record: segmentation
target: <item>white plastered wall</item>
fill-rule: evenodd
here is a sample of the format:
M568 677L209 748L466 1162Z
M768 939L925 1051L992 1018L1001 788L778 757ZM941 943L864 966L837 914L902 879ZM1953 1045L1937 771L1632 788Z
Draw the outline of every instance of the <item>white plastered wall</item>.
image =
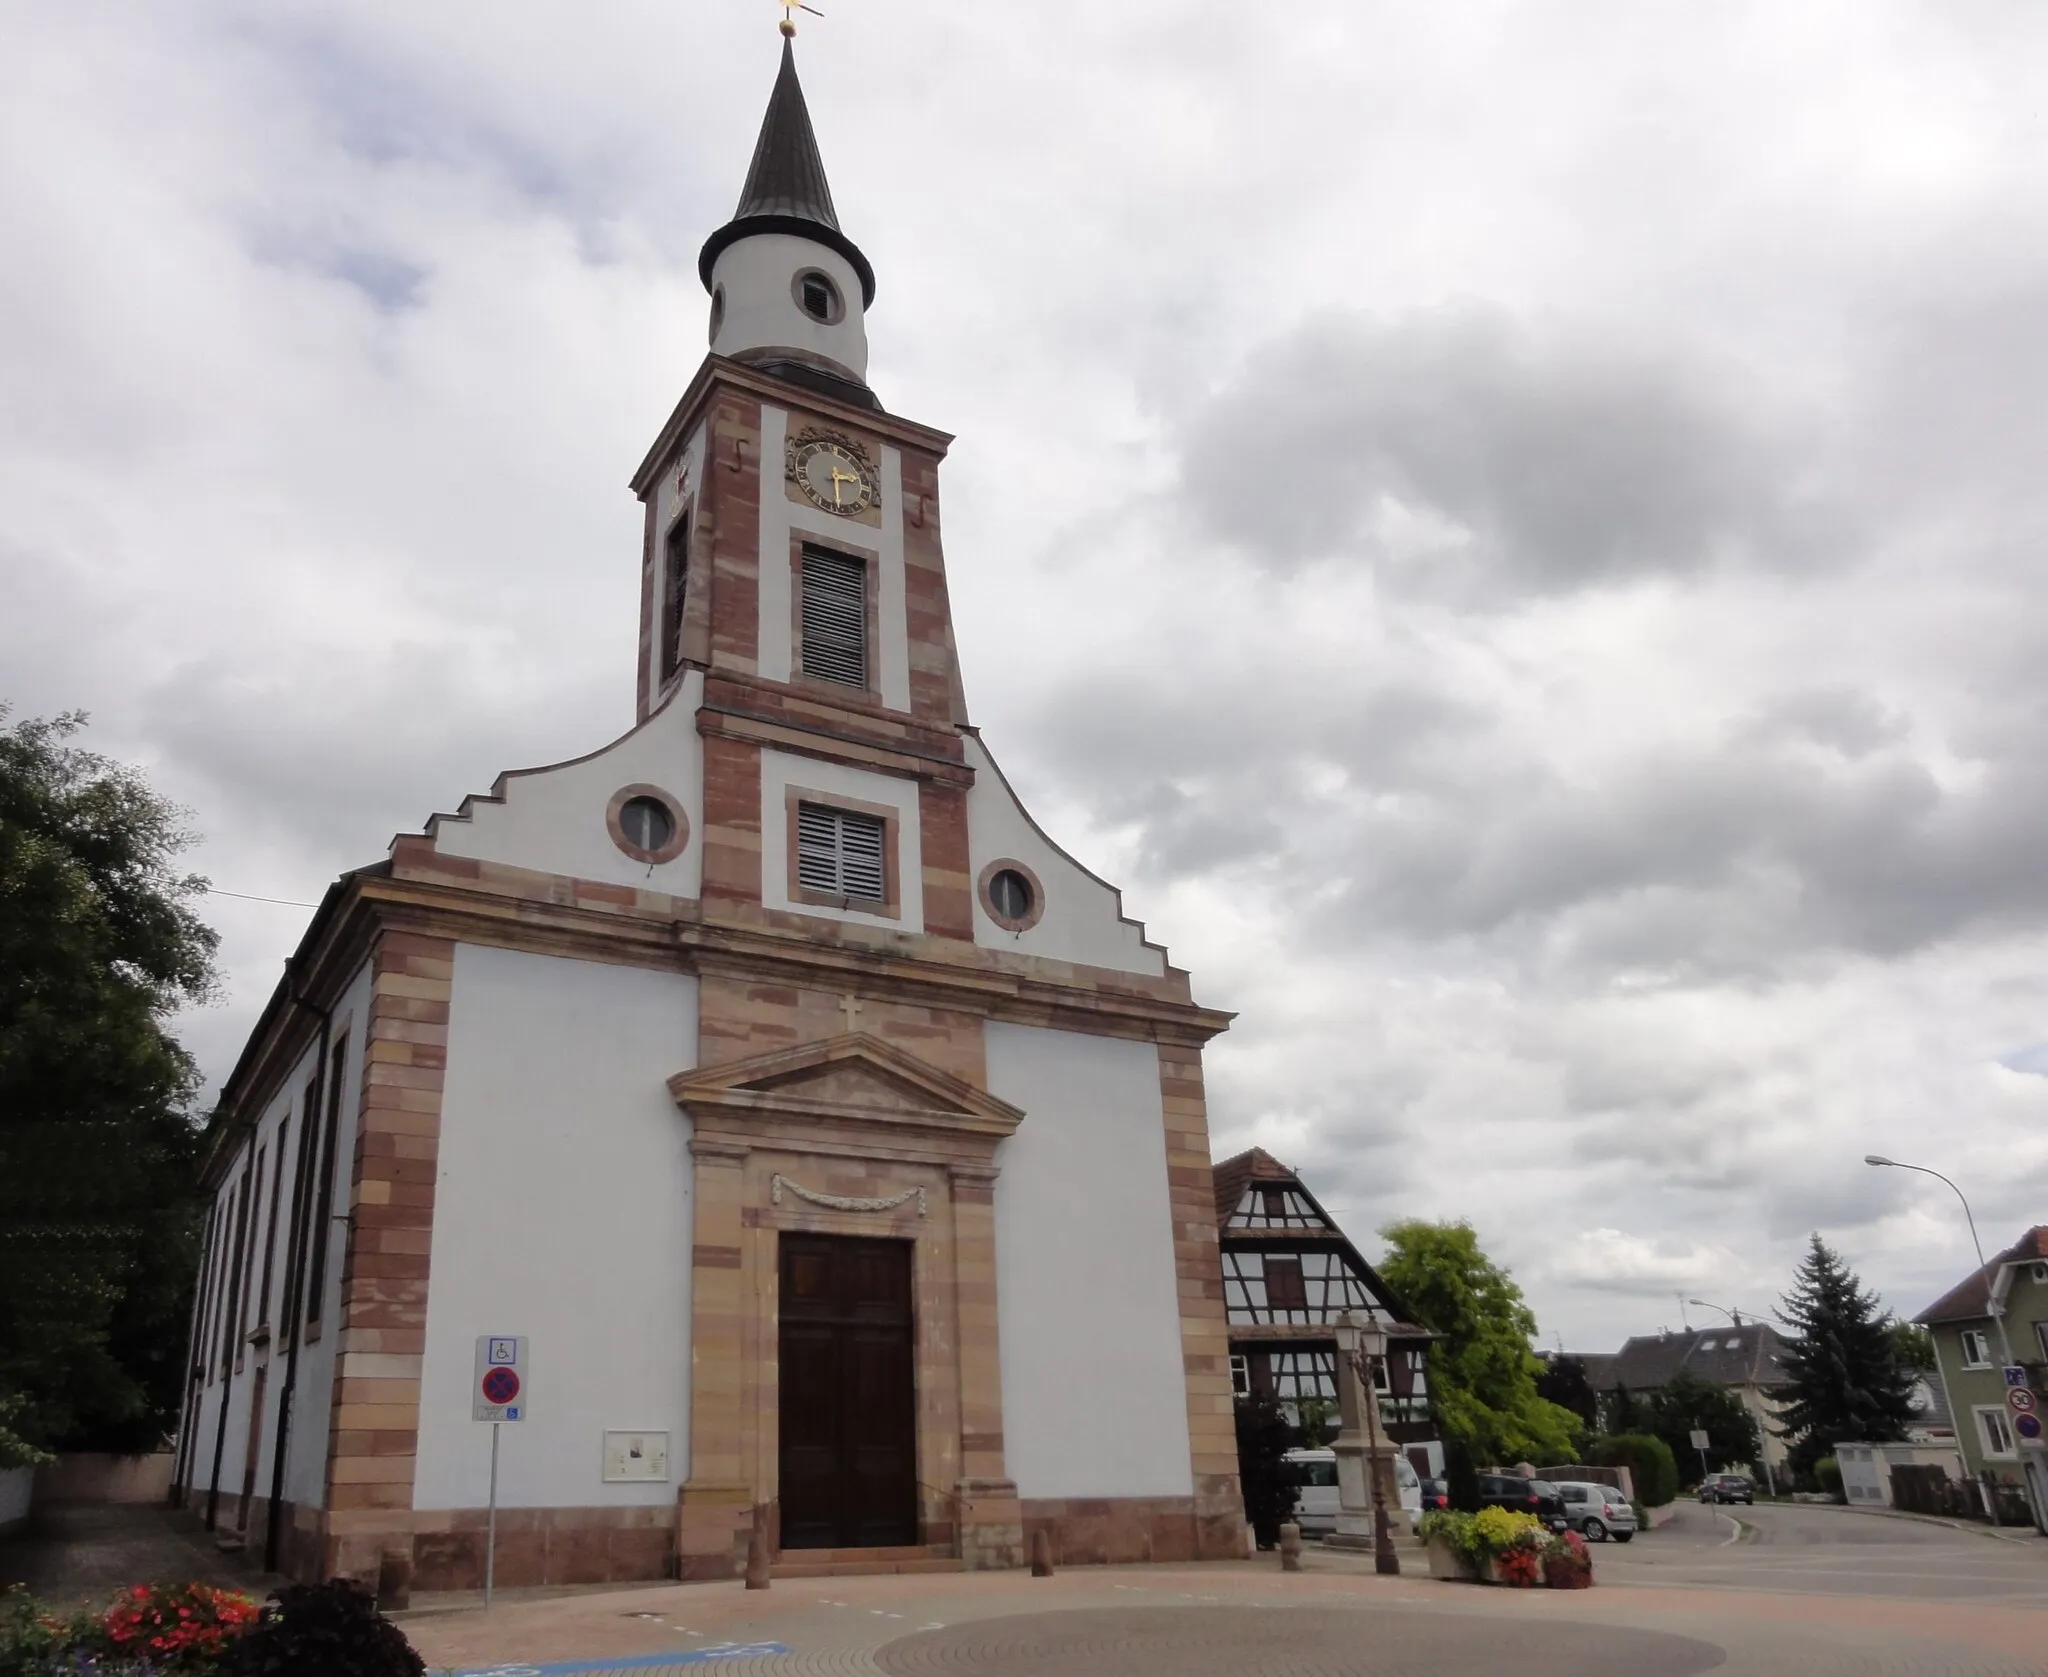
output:
M762 894L765 907L912 933L923 931L921 839L918 783L907 779L764 749L761 753L762 807ZM792 787L836 795L861 803L887 806L896 811L901 913L898 918L829 906L795 902L789 893L787 792Z
M985 1026L989 1090L1027 1113L1016 1134L999 1147L996 1189L997 1281L1006 1464L1023 1498L1187 1496L1193 1491L1175 1258L1157 1052L1153 1044L992 1022Z
M464 945L457 945L440 1139L414 1505L418 1509L481 1507L487 1502L489 1428L470 1420L474 1341L480 1335L524 1335L530 1340L530 1418L503 1428L499 1501L507 1506L669 1505L688 1470L692 1176L687 1120L667 1093L666 1078L695 1064L697 988L692 976ZM605 1430L667 1431L670 1479L661 1483L604 1483L601 1465Z
M367 961L333 1011L333 1029L343 1037L343 1071L336 1132L334 1186L319 1229L329 1244L321 1305L322 1335L302 1346L286 1477L288 1499L311 1506L324 1505L329 1430L347 1228L343 1220L349 1209L351 1169L359 1120L373 970ZM309 1190L318 1195L317 1179Z
M439 852L694 899L701 886L702 744L695 722L703 691L702 672L688 671L667 704L628 734L586 757L541 769L511 772L504 777L502 801L471 799L468 817L436 816L428 826ZM686 848L670 862L650 865L625 854L611 838L606 813L614 793L632 783L654 785L670 795L684 811L690 827Z
M880 528L839 518L785 492L784 461L789 421L788 411L764 403L761 422L762 471L758 564L758 671L766 679L785 682L794 679L797 659L792 618L795 582L791 551L792 534L813 535L824 545L853 547L878 554L877 607L879 698L886 707L906 712L910 707L901 456L895 448L882 448L878 465Z
M1044 911L1037 924L1020 934L1004 929L989 917L977 891L974 912L975 941L979 946L1150 976L1164 975L1165 953L1145 943L1142 925L1121 916L1119 894L1051 842L1032 822L980 740L970 734L965 740L967 760L977 773L968 797L970 866L976 882L990 862L1008 858L1024 862L1038 877L1044 892Z
M861 283L850 262L831 248L791 234L756 234L735 241L719 254L712 271L714 296L722 290L725 302L720 329L709 338L715 354L733 356L759 349L792 348L833 361L864 382L868 358ZM839 292L843 308L842 319L831 323L817 321L799 306L793 286L797 273L814 268L828 275Z
M286 1135L280 1207L275 1225L266 1308L259 1311L252 1296L242 1300L237 1336L263 1316L273 1329L256 1482L257 1496L269 1495L277 1424L283 1402L288 1353L283 1314L299 1151L306 1144L305 1091L314 1075L317 1043L308 1045L266 1107L231 1169L219 1196L230 1212L245 1164L263 1149L262 1198L254 1200L248 1271L250 1288L261 1294L265 1271L264 1243L272 1238L271 1204L280 1134ZM214 1443L223 1393L228 1400L228 1426L221 1450L221 1520L231 1525L242 1487L258 1358L254 1347L244 1347L240 1369L226 1385L217 1378L202 1388L194 1419L196 1427L187 1483L203 1491L212 1481ZM334 1336L331 1330L319 1341L300 1344L283 1494L286 1500L317 1505L323 1496ZM360 1040L346 1044L340 1129L337 1134L336 1205L345 1211L361 1064ZM334 1008L335 1027L363 1018L369 993L370 969L366 962ZM338 1298L343 1236L341 1224L315 1218L315 1227L331 1240L327 1287L330 1301ZM218 1370L223 1304L209 1300L202 1351L207 1369ZM214 1285L225 1286L228 1271L223 1268ZM331 1324L332 1308L322 1313Z

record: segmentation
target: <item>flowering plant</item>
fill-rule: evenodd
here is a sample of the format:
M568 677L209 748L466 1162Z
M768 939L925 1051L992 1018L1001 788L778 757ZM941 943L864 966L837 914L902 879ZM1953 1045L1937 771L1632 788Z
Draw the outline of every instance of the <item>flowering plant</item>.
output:
M1576 1532L1567 1531L1549 1539L1543 1547L1542 1562L1544 1580L1552 1588L1576 1589L1590 1587L1593 1580L1591 1555L1585 1540Z
M248 1596L193 1583L181 1586L138 1585L119 1594L101 1620L107 1651L126 1662L143 1662L165 1673L199 1673L205 1671L257 1621L260 1609Z
M1516 1543L1498 1552L1493 1562L1496 1575L1502 1583L1514 1587L1534 1587L1542 1577L1543 1559L1539 1549L1521 1543Z
M1498 1556L1511 1548L1528 1546L1532 1540L1540 1542L1545 1530L1542 1522L1535 1516L1525 1512L1490 1506L1480 1510L1473 1517L1473 1537L1476 1548L1484 1556Z

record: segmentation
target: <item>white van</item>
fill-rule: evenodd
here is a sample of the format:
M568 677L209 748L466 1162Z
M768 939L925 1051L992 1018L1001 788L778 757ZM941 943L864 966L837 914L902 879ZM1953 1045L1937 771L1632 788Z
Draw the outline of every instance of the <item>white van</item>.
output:
M1300 1448L1288 1451L1283 1459L1294 1468L1300 1481L1294 1517L1306 1537L1334 1532L1340 1505L1336 1457L1331 1449ZM1389 1510L1396 1531L1414 1533L1421 1517L1421 1480L1403 1453L1393 1457L1400 1507L1398 1512Z

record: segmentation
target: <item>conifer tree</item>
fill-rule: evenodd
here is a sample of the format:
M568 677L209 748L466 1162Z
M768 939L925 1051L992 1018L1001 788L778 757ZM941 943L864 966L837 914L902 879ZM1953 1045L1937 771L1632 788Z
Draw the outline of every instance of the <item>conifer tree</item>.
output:
M1781 1405L1781 1435L1794 1440L1790 1453L1795 1470L1804 1474L1841 1441L1882 1442L1903 1439L1911 1417L1912 1372L1902 1366L1890 1316L1816 1232L1779 1312L1794 1341L1784 1360L1790 1391Z

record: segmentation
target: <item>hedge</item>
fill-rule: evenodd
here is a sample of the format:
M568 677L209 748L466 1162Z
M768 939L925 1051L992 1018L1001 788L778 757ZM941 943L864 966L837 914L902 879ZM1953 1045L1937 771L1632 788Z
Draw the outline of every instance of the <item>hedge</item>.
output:
M1627 1466L1632 1471L1636 1499L1650 1507L1670 1504L1677 1494L1679 1477L1675 1459L1668 1445L1658 1438L1644 1434L1622 1434L1597 1439L1589 1453L1592 1463L1604 1466Z

